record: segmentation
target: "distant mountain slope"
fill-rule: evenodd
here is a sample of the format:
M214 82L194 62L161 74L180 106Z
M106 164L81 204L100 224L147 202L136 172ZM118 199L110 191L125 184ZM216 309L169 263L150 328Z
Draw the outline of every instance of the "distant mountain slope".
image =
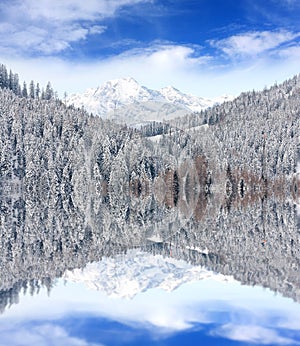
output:
M206 99L188 94L183 93L177 89L171 86L163 88L159 91L167 101L172 103L172 104L186 108L193 112L198 112L202 110L212 106L218 103L223 103L223 102L232 100L234 96L224 95L219 97L215 99L209 100L211 99Z
M217 103L221 103L233 98L229 96L225 96L221 97L216 100L210 100L183 93L171 86L163 88L160 91L152 90L140 85L137 81L132 78L125 78L108 81L98 88L91 88L87 90L82 94L73 94L67 100L67 104L72 104L76 107L84 107L88 112L96 114L102 117L129 123L137 121L171 119L192 112L197 112L212 106Z
M177 105L172 103L164 102L160 102L153 100L154 101L141 102L137 102L130 104L124 106L108 113L103 117L114 121L120 123L125 123L130 125L134 124L138 124L142 122L160 121L166 121L180 117L190 113L191 111L186 108Z

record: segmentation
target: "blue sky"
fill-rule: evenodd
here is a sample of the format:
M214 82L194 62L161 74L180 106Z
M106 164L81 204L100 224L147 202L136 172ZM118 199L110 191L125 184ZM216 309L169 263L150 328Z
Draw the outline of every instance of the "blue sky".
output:
M236 95L243 91L262 88L291 77L300 72L300 2L295 0L108 0L2 0L0 8L0 54L2 62L19 74L21 80L33 79L45 84L49 79L61 95L65 90L69 93L80 92L89 87L94 87L110 79L131 76L144 85L155 88L172 85L183 91L206 97L212 97L227 93Z

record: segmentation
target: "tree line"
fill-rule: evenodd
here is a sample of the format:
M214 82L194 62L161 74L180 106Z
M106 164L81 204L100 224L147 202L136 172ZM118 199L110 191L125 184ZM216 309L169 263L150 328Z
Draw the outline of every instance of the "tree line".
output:
M9 73L5 65L1 64L0 67L0 88L2 89L6 88L14 92L17 96L34 99L38 99L49 100L56 97L56 93L53 89L50 82L48 82L45 88L41 88L39 83L35 83L32 79L27 87L27 84L24 80L23 84L20 84L19 77L18 73L14 73L10 69Z

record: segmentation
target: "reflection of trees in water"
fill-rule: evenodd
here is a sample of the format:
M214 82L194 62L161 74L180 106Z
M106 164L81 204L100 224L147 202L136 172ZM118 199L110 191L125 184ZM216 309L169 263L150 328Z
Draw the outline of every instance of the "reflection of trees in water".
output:
M1 221L0 244L0 261L1 305L3 310L6 305L17 301L18 294L27 284L37 288L42 284L50 289L55 278L61 277L66 269L80 268L92 261L99 261L104 256L113 256L133 247L146 247L148 251L163 253L194 263L202 264L215 271L232 275L243 283L267 286L299 301L299 239L292 200L299 201L299 184L294 175L295 169L294 153L298 140L295 134L299 133L298 100L293 93L279 102L285 112L273 108L273 103L265 107L267 97L255 93L243 95L234 102L222 105L189 119L189 123L194 129L178 130L185 127L181 119L156 143L142 137L140 133L85 114L82 110L67 108L58 101L23 100L6 91L1 91L0 145L0 209ZM211 126L203 125L205 119Z
M199 182L198 165L191 163L188 167L185 162L185 174L181 166L173 168L178 178L174 185L174 173L170 176L170 170L159 173L160 177L149 178L148 191L154 192L158 179L162 179L166 190L165 197L157 200L154 193L150 193L138 196L128 187L128 195L117 194L106 202L100 199L96 190L84 195L85 203L78 203L79 193L74 197L71 192L68 198L59 196L56 201L46 206L42 203L35 204L31 201L29 208L20 197L14 201L11 197L7 199L1 234L1 268L0 275L2 312L9 305L18 301L18 293L27 285L31 285L33 293L38 291L40 286L45 286L50 290L56 278L60 278L67 269L82 268L89 262L100 261L103 256L113 256L134 247L141 247L153 253L158 253L184 260L191 263L201 265L216 272L233 276L244 284L264 286L298 300L300 299L300 282L297 274L300 266L299 239L295 221L296 216L293 204L285 201L282 197L286 191L277 194L264 188L245 190L243 197L239 192L239 187L235 185L239 178L232 178L232 194L227 193L226 186L214 193L214 182L219 188L222 184L212 176L210 180L201 176L202 186ZM171 201L176 194L177 203ZM110 193L114 193L113 189L109 188ZM77 204L72 202L73 197ZM224 177L225 173L218 176Z
M19 281L13 284L11 288L4 290L0 291L0 313L3 313L7 307L9 307L14 304L19 304L19 297L21 292L24 294L28 293L32 296L39 293L41 288L46 288L49 295L51 290L54 285L54 280L49 277L44 277L43 279L39 280L34 279L22 281Z
M216 218L194 223L187 223L179 229L175 227L173 236L160 244L152 244L150 252L154 249L158 253L165 253L168 257L172 252L172 256L194 264L203 265L210 270L227 275L232 275L243 284L267 287L299 301L300 297L300 281L298 273L300 265L299 232L295 224L296 215L293 205L288 203L276 203L272 198L264 200L264 204L252 205L241 210L233 209L227 214L222 209Z

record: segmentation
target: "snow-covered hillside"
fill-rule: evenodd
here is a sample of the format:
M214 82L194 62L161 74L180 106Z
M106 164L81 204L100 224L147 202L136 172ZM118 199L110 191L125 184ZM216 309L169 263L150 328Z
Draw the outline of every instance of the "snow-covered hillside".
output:
M91 88L87 90L82 94L73 94L67 100L68 105L72 104L76 107L83 107L89 112L103 117L113 119L122 122L133 123L137 121L142 121L170 119L192 112L197 112L212 106L217 103L221 103L232 99L234 97L228 96L222 96L215 100L206 99L183 93L171 86L163 88L158 91L149 89L140 85L137 81L132 78L123 78L109 81L97 88Z
M235 280L230 276L226 276L212 272L200 266L194 266L185 262L171 258L165 258L160 255L154 255L137 250L130 250L124 255L118 255L113 258L103 258L101 262L96 262L88 264L84 269L77 269L65 272L64 277L67 281L80 282L88 286L89 288L101 291L112 297L118 297L130 299L137 294L153 288L160 288L170 292L185 283L199 280L210 279L226 282Z

